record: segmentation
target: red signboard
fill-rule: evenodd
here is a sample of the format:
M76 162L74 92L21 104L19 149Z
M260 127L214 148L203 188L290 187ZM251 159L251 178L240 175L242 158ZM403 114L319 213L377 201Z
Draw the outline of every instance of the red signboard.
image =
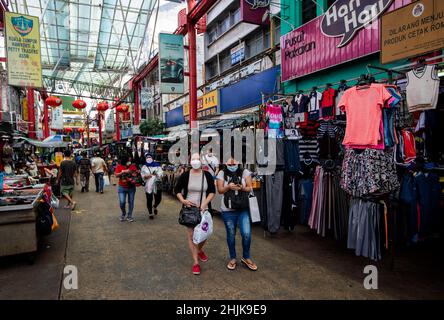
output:
M375 19L373 23L355 32L352 37L351 35L341 35L339 32L337 37L333 37L322 32L321 26L324 16L324 14L304 25L281 37L280 41L281 47L281 60L282 82L294 79L371 54L380 51L380 19ZM411 3L411 0L394 0L388 11L391 11ZM355 0L349 0L350 4L357 3ZM344 46L346 36L350 37ZM345 13L345 6L342 12Z
M240 6L241 17L241 21L249 23L254 24L260 25L269 23L269 18L267 13L269 9L270 4L270 0L240 0L241 8Z

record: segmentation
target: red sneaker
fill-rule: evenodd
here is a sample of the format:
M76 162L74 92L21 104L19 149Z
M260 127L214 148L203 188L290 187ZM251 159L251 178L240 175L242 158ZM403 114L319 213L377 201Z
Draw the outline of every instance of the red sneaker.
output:
M198 253L198 255L199 259L203 262L207 262L208 260L208 256L202 251Z
M197 264L193 266L192 271L194 275L200 275L201 269L200 270L200 266L201 265Z

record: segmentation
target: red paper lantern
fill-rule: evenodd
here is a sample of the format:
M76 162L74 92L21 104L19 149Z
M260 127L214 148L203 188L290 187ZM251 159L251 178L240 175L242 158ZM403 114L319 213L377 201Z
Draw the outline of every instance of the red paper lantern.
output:
M94 133L98 130L95 128L91 128L90 131Z
M65 132L69 133L73 131L73 129L69 127L64 129L65 131Z
M129 108L127 105L119 105L116 110L117 110L117 112L125 113L128 112Z
M108 108L108 103L104 101L105 102L102 102L98 103L97 108L98 111L106 111Z
M86 106L86 102L80 99L76 100L72 103L72 105L73 107L77 109L84 109Z
M46 104L54 108L60 106L62 104L62 100L58 97L54 96L50 96L45 100Z
M82 128L79 128L77 129L79 133L83 133L84 132L84 128L80 127Z

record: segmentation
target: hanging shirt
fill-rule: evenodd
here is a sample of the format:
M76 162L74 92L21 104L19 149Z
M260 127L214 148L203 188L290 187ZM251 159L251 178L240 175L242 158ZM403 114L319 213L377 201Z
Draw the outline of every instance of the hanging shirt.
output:
M319 110L321 101L323 96L322 97L322 93L315 91L316 92L311 92L309 96L310 100L309 111L312 111Z
M282 110L281 106L277 106L273 105L269 104L271 105L267 105L266 112L266 118L268 119L267 128L268 135L269 137L278 138L282 138L284 135L282 128L283 128L283 117Z
M335 113L337 115L344 115L345 113L344 111L340 110L339 105L339 103L346 90L347 90L350 88L346 85L344 84L339 86L336 95L336 101L335 106L336 104Z
M310 101L310 98L307 96L303 94L297 94L294 99L296 107L295 112L307 112Z
M342 97L339 104L341 110L345 111L347 118L346 133L343 141L343 145L356 146L364 146L369 147L374 146L378 146L383 138L380 131L382 119L382 110L386 101L392 97L383 85L379 84L372 84L367 88L360 88L354 87L346 91Z
M407 73L408 83L406 89L408 109L411 112L430 109L436 109L439 93L440 80L438 76L436 67L433 65L428 65L419 70L413 70Z

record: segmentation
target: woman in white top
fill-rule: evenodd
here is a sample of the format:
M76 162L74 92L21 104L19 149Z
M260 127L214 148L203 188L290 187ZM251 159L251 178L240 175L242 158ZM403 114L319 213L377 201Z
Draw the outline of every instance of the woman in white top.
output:
M231 158L226 162L226 169L220 171L217 177L217 188L219 193L223 195L221 203L222 216L226 228L227 236L227 243L230 256L230 260L227 265L228 270L234 270L237 265L237 261L235 241L237 227L239 227L242 238L243 255L241 262L247 266L250 270L255 271L258 269L257 265L252 261L250 256L251 236L251 227L248 198L244 197L245 201L239 200L241 195L248 195L252 190L252 179L250 173L247 169L242 169L239 164L235 159Z
M174 192L184 207L200 207L201 211L207 210L209 205L215 194L215 185L213 177L209 172L202 170L202 163L200 159L200 155L196 153L191 156L191 162L192 169L183 173L179 178L175 187ZM194 263L192 270L193 274L199 275L201 270L199 263L199 258L202 262L206 262L208 258L204 252L203 247L206 241L196 245L193 242L193 238L194 228L188 226L187 230L189 247Z
M145 190L147 202L147 206L150 220L155 218L153 216L158 214L157 208L161 202L162 198L162 191L160 187L161 181L163 175L163 171L159 163L154 161L153 157L150 153L145 154L146 163L142 166L141 174L145 182ZM153 213L153 198L154 200L154 214Z

